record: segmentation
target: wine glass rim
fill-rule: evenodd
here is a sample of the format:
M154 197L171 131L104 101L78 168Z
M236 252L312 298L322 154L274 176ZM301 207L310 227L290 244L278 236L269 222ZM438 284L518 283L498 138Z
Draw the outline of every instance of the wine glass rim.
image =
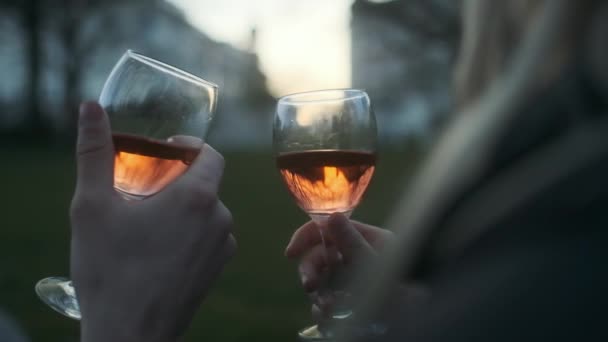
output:
M334 89L323 89L292 93L280 97L278 101L279 104L299 104L308 103L331 102L339 100L353 100L365 97L365 98L369 98L369 96L364 89L352 88L336 88ZM317 94L328 94L331 93L341 93L342 95L326 98L316 98L306 99L306 97ZM305 99L298 99L302 97Z
M220 88L217 84L203 79L197 76L178 68L165 63L144 55L140 54L130 49L125 53L129 57L156 69L170 74L186 81L202 84L204 86L211 87L215 89Z

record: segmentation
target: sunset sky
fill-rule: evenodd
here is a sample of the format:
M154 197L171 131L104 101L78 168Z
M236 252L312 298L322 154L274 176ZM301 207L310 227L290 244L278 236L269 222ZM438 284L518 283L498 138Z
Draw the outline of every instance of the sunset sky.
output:
M257 29L257 43L256 50L259 56L262 70L267 76L271 92L277 96L295 92L325 88L341 88L350 86L350 7L353 0L169 0L184 11L190 22L216 40L226 42L243 49L247 48L252 27Z

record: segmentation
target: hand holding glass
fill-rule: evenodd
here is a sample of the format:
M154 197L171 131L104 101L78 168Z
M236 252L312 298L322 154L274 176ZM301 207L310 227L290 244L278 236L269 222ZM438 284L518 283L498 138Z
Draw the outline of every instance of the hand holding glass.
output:
M218 86L176 68L129 50L122 57L112 71L104 86L99 101L110 118L115 153L114 178L114 188L127 200L142 200L157 193L183 173L198 154L204 142L217 105ZM36 286L36 291L42 300L55 310L73 319L80 319L80 312L74 288L70 280L58 277L52 277L40 280Z

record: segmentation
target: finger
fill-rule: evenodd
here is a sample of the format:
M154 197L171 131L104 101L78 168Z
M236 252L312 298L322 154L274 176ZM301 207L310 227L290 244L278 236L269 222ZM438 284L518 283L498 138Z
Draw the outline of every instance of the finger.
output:
M386 243L390 240L393 234L391 231L371 225L360 222L354 220L350 220L350 221L358 232L363 236L366 241L376 249L383 248Z
M322 316L322 317L327 318L331 317L332 311L335 304L335 299L330 291L317 291L308 293L309 300L313 303L313 308L316 308Z
M113 183L114 151L109 121L107 116L99 104L95 102L86 102L81 104L80 109L78 136L76 151L77 151L77 192L85 191L89 193L99 194L101 192L108 192L112 189Z
M371 252L371 247L360 232L355 227L342 213L334 213L328 218L327 227L328 236L341 254L346 262L350 261L355 255L365 253Z
M168 186L168 191L173 191L170 189L183 188L201 187L207 192L217 194L223 173L225 164L223 156L206 143L201 149L200 153L182 177L172 184Z
M298 268L299 273L302 285L306 292L314 291L319 285L323 273L327 266L325 251L324 247L321 245L317 245L304 256L300 261Z
M314 322L319 323L325 320L329 315L321 310L317 304L313 304L311 310L312 318Z
M295 258L299 257L304 253L318 244L321 244L322 242L318 227L312 220L299 228L293 235L285 251L285 255L289 258ZM382 248L387 241L392 236L392 232L381 228L356 221L350 220L356 230L363 236L366 241L376 249Z
M285 251L285 255L289 258L294 258L298 257L315 246L321 244L322 240L319 228L315 222L310 221L305 224L296 230L287 246Z
M322 245L317 245L302 257L298 266L298 269L303 287L307 292L316 291L325 280L326 282L327 273L330 272L334 265L338 264L340 261L340 256L334 246L326 247Z

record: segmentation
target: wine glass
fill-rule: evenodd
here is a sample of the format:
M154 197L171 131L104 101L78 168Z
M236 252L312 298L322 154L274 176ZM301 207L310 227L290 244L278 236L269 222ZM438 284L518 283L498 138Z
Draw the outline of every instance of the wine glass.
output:
M112 129L112 136L115 150L114 189L126 199L133 201L142 200L158 192L186 171L201 149L216 109L218 93L218 86L186 72L135 52L128 50L115 65L106 82L98 101L109 116ZM64 315L74 319L80 319L80 312L74 287L69 279L58 277L50 277L39 281L36 286L36 291L40 298L53 309Z
M376 120L370 105L370 98L364 91L355 89L335 89L314 91L289 95L279 99L274 119L273 132L273 142L276 154L276 163L285 184L300 208L305 211L318 226L327 258L327 248L323 230L330 215L336 211L349 217L359 203L373 176L376 160ZM333 335L329 328L314 325L299 332L300 339L320 341L331 339ZM347 319L352 312L346 308L333 310L332 318L338 320ZM323 291L329 290L338 295L337 289L330 289L330 279L326 279ZM348 294L340 290L340 297Z

